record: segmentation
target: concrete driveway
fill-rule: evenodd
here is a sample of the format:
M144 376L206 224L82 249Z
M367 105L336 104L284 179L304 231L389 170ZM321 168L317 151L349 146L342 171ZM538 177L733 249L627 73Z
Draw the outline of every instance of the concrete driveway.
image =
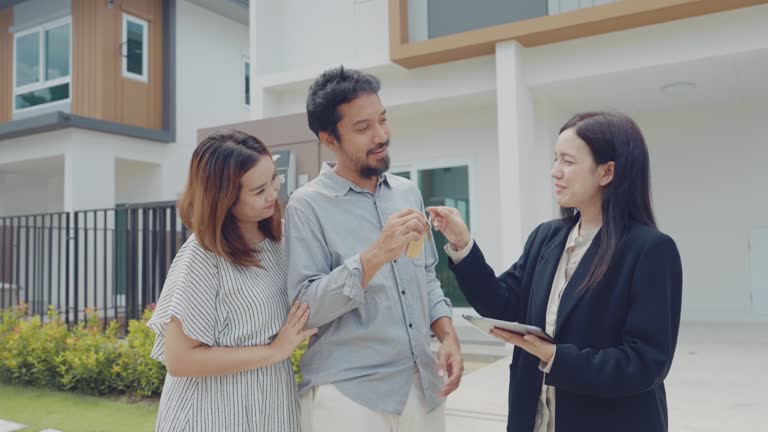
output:
M768 323L711 323L691 322L682 324L676 356L670 374L666 380L670 417L670 431L685 432L768 431ZM463 378L462 386L449 398L447 406L447 432L500 432L505 430L507 407L508 366L511 358L507 357L468 374Z

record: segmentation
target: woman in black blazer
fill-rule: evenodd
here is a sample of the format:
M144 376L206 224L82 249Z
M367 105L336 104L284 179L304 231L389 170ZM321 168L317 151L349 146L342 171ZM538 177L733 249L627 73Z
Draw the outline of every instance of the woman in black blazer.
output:
M449 240L446 250L452 258L451 267L468 302L483 316L533 325L550 331L554 344L530 335L524 337L495 328L491 334L516 346L510 368L508 431L532 432L607 431L637 432L668 431L668 418L664 380L669 371L677 341L681 306L682 274L680 258L674 240L657 230L650 201L650 175L648 150L637 124L623 113L579 113L563 126L555 146L555 161L551 172L563 218L540 224L529 237L519 260L497 278L456 210L446 207L429 207L434 226Z

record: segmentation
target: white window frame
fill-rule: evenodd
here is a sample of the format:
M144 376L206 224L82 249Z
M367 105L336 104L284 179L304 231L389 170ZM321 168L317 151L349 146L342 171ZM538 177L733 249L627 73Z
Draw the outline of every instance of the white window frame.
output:
M419 187L418 171L464 166L468 167L468 178L469 206L470 222L469 227L471 232L475 234L476 222L476 218L471 216L477 214L477 209L476 196L477 196L475 175L476 155L468 155L464 157L457 157L414 162L405 164L395 164L390 167L389 173L404 172L409 172L413 182Z
M18 32L13 34L13 66L13 99L12 103L13 113L24 113L67 103L71 102L72 88L71 80L72 68L72 23L71 16L69 16ZM45 80L45 74L47 70L45 45L46 41L44 32L65 25L69 25L69 30L68 75L51 80ZM39 69L37 82L17 87L17 64L18 38L34 33L38 33L39 43L39 56L38 61ZM21 94L57 86L64 84L70 84L69 98L23 108L17 108L16 101L16 97Z
M246 78L245 69L245 65L248 64L249 66L249 72L251 72L250 67L251 63L249 57L243 54L241 65L241 84L243 85L242 92L243 90L241 97L242 105L246 108L250 109L251 105L250 102L251 94L248 94L248 98L249 102L246 104L246 91L245 82ZM250 87L249 90L253 90Z
M148 83L149 64L148 63L149 37L149 25L148 21L130 14L122 13L122 41L121 46L122 68L122 77L143 82ZM128 66L127 45L128 39L127 31L129 22L142 26L143 33L142 48L142 60L143 74L136 74L127 70Z

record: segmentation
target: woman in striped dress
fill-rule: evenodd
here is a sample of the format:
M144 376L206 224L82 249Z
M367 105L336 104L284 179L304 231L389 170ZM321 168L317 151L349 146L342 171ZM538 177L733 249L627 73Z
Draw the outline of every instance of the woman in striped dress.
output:
M179 212L183 221L194 233L180 249L173 262L155 311L147 325L157 333L152 357L165 363L168 371L161 397L156 431L198 431L299 432L299 404L293 372L288 358L298 344L317 330L304 328L309 316L308 306L295 304L290 309L286 286L287 268L282 239L282 223L277 198L280 182L270 153L261 141L249 135L234 131L219 131L206 138L194 151L186 190L179 201Z

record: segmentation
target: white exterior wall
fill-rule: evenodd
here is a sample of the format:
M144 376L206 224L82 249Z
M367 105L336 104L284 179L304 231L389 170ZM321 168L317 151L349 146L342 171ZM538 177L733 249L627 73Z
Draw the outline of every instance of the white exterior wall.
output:
M254 73L261 75L287 73L310 69L322 69L338 65L362 62L388 63L389 37L387 0L325 0L321 1L301 0L274 1L270 0L250 0L251 34L253 58L263 60L254 65Z
M176 72L176 105L177 119L176 143L167 144L167 153L163 161L163 199L175 200L183 190L187 178L190 158L197 142L197 129L211 126L241 122L249 119L249 110L244 104L244 81L242 60L249 52L248 27L183 0L177 0Z
M164 200L160 186L162 185L162 172L160 164L135 161L124 159L116 159L115 164L115 203L119 204L130 203L152 202Z
M758 104L738 105L635 114L635 118L643 129L649 144L654 205L660 229L668 233L676 240L683 260L684 278L683 319L702 320L747 320L768 318L759 316L751 304L750 261L748 242L750 233L759 227L768 227L768 168L768 142L764 130L766 108Z
M665 23L526 49L526 75L530 86L534 87L579 78L595 77L628 70L636 70L656 66L673 64L764 49L768 48L768 26L764 25L768 17L768 5L762 5Z
M389 62L388 0L325 0L321 2L302 0L273 1L269 0L251 0L250 5L250 32L252 67L252 119L260 119L302 109L303 101L298 104L275 100L284 92L292 93L288 99L292 102L306 98L306 90L316 76L326 69L342 65L355 68L400 69Z
M498 163L496 156L496 110L494 104L473 104L464 110L453 107L447 110L439 111L414 112L394 109L390 111L388 118L392 129L390 152L393 172L403 166L438 165L462 162L470 165L470 208L471 226L479 244L483 247L484 252L494 266L502 266L498 259L501 248L500 238L498 232L501 225L497 199L500 193Z
M165 144L116 135L79 129L71 128L52 132L32 135L3 141L0 153L0 173L3 173L3 167L23 165L26 172L21 176L10 173L4 173L6 181L0 191L3 203L0 209L4 215L69 210L91 209L113 207L116 202L115 160L119 158L129 159L159 164L165 156ZM159 177L148 190L157 191L163 189Z
M0 210L0 215L15 215L54 212L63 208L63 197L61 187L63 180L63 176L42 176L11 174L0 174Z
M78 129L62 130L68 137L68 146L65 179L65 209L70 210L113 207L117 203L116 166L116 159L128 159L153 163L159 163L164 160L167 144L104 133ZM150 190L160 190L162 185L156 182Z

